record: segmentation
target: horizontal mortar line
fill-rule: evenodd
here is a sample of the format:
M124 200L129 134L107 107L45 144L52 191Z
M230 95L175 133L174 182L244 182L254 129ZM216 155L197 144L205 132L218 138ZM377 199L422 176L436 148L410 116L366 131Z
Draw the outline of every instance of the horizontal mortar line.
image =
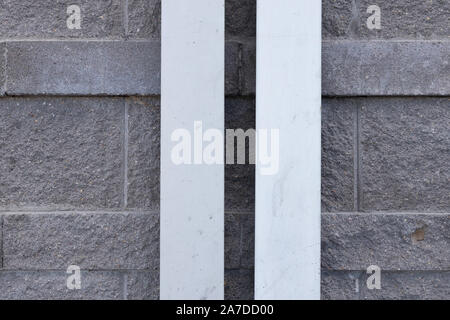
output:
M438 216L449 216L450 212L430 212L408 211L369 211L367 212L322 212L322 215L342 215L357 216L355 215L362 216L370 215L391 216L414 215Z
M322 39L323 44L324 43L360 43L364 42L369 43L369 42L382 43L405 43L403 42L419 43L424 42L422 43L448 42L450 45L450 38L446 39L445 38L443 39Z
M5 39L0 38L0 43L9 42L82 42L115 42L122 43L145 42L157 43L162 41L158 38L124 39L126 38L109 39L87 38L55 38L41 39L19 38L11 39L3 38ZM322 43L370 43L406 43L404 42L413 43L434 43L439 42L450 43L450 38L448 39L322 39ZM248 38L230 38L225 40L225 42L248 43L254 43L257 37L250 37Z
M80 268L81 272L99 272L97 273L104 272L124 273L129 272L140 272L145 273L154 272L158 270L148 269L91 269L85 268L87 269ZM28 273L33 272L37 273L42 272L62 272L66 273L67 269L10 269L2 268L4 269L0 269L0 273L5 272L11 272Z
M227 215L255 215L255 211L249 210L227 210L226 208L225 213Z
M86 38L74 38L70 39L66 38L62 38L58 39L59 38L37 39L22 38L8 39L4 39L0 38L0 43L29 42L116 42L121 43L144 42L149 42L154 43L161 42L161 39L154 38L144 39L127 39L123 38L111 39Z
M347 94L322 94L322 98L419 98L417 97L424 98L450 98L450 89L449 92L444 94L438 95L440 94L428 94L430 93L424 94L403 94L405 95L397 94L391 94L393 95L386 94L382 95L378 94L370 95L365 95L357 94L353 95Z
M410 273L414 272L427 273L449 273L450 269L429 269L425 270L421 269L404 269L400 270L388 269L381 269L381 272L394 273ZM366 270L359 270L351 269L345 270L347 269L342 269L336 270L338 269L329 269L321 268L321 271L324 272L346 273L351 272L361 272L366 273Z
M60 97L69 98L96 98L94 97L101 98L130 98L134 97L147 98L145 97L152 98L157 98L161 96L160 94L149 94L151 93L139 94L128 93L122 94L94 93L90 94L82 93L84 94L68 93L70 94L58 93L38 93L40 94L32 93L10 93L6 91L4 95L0 95L0 99L3 98L18 98L22 97L31 98L40 98L44 97L55 98L62 98Z
M44 215L48 214L49 215L54 214L67 215L71 214L86 215L97 215L102 214L119 215L130 214L128 215L140 214L151 215L155 214L159 214L159 211L153 210L119 211L121 210L113 211L114 210L108 211L89 211L69 210L63 211L55 210L57 211L45 210L32 210L28 209L23 211L16 210L12 211L4 211L0 210L0 216L15 215L22 215L26 214L35 215Z

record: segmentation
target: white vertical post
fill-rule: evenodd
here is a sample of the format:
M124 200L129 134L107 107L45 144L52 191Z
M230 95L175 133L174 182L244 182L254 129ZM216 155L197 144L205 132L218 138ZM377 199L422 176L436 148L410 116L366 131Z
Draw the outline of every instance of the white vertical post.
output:
M320 299L320 240L321 132L321 1L311 0L258 0L257 45L257 113L256 118L258 133L260 129L279 129L280 142L279 171L274 175L263 175L261 171L262 165L258 162L256 169L256 230L255 291L256 299Z
M224 163L209 165L202 162L202 132L214 128L223 133L224 127L224 0L163 0L162 5L162 50L161 147L161 238L160 299L223 299L224 283ZM171 136L176 129L185 129L190 132L191 152L189 157L193 163L176 165L171 158L172 148L181 141L172 141ZM205 141L204 146L210 144Z

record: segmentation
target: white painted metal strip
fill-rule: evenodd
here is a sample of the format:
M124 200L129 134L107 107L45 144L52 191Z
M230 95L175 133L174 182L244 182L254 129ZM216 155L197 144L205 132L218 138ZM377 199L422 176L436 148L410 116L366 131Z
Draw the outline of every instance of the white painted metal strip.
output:
M320 244L321 128L321 1L303 0L258 0L257 45L257 106L258 156L262 150L261 129L279 129L279 171L272 175L264 175L264 165L259 158L256 170L256 232L255 291L256 299L320 299Z
M161 236L160 295L161 299L224 299L224 164L205 164L202 158L202 131L213 128L223 133L224 127L224 0L163 0L162 5L162 44L161 161ZM174 147L182 140L181 136L171 136L175 132L182 135L183 129L189 131L191 140L191 153L187 158L191 159L192 164L175 164L171 156ZM205 147L209 144L203 140ZM194 133L194 122L197 128Z

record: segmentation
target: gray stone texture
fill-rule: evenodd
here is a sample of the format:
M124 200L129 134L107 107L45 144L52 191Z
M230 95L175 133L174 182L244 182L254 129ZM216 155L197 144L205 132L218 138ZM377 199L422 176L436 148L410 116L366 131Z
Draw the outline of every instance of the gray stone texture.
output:
M0 96L3 96L5 92L6 76L6 44L4 43L0 43Z
M354 163L355 156L354 152L355 136L355 127L357 104L354 100L342 98L326 98L322 100L322 208L322 212L351 211L355 210L354 205L354 182L355 176Z
M160 94L160 42L155 42L85 41L53 41L37 42L10 42L6 45L8 50L7 79L7 94L12 95L43 95L47 94L62 95L145 95Z
M127 207L135 209L148 209L157 210L159 207L160 189L160 102L159 98L153 97L132 97L127 99L128 117L128 151L127 198Z
M450 41L325 41L323 45L322 64L322 94L330 96L401 95L448 95L450 87Z
M26 41L26 42L7 42L6 92L10 95L33 95L44 94L67 95L160 95L160 43L151 41L103 41ZM375 41L326 41L323 45L323 94L331 96L392 95L448 95L450 66L450 41L397 41L393 42ZM229 40L226 44L225 79L227 95L237 95L252 96L255 92L255 41L238 42Z
M321 274L321 300L359 300L360 298L361 284L363 284L363 273L360 271L333 271L323 270Z
M227 38L242 37L256 37L256 0L225 0L225 24L226 36Z
M66 300L119 300L123 299L123 281L121 273L110 271L87 271L81 270L81 289L77 290L69 290L66 285L67 279L70 275L63 271L0 271L0 300Z
M450 270L450 257L447 253L450 242L450 216L446 214L432 214L370 213L340 214L329 213L322 216L322 267L329 270L365 270L371 265L377 265L383 270Z
M153 270L159 266L159 214L153 213L103 213L99 212L85 213L74 212L66 213L23 213L7 214L3 216L3 239L4 243L3 262L4 269L11 270L50 270L65 269L70 265L77 265L86 270L114 270L118 269Z
M394 1L388 0L322 0L322 34L324 39L449 39L450 35L449 30L450 3L446 0L398 0ZM381 30L370 30L367 26L367 20L371 13L367 13L367 8L371 5L378 5L381 10Z
M156 265L153 270L147 271L131 271L126 274L125 277L127 284L125 295L128 300L159 300L159 265Z
M225 93L228 95L239 95L241 91L241 75L242 45L240 42L232 41L227 41L225 45Z
M127 37L134 39L161 39L161 0L128 0L128 30Z
M135 39L160 39L161 35L161 0L128 0L128 37ZM225 31L227 39L232 39L238 37L256 37L256 0L225 0Z
M119 98L4 98L0 99L0 150L2 154L0 158L0 209L11 210L36 207L49 210L66 209L118 208L122 205L123 191L123 138L124 100Z
M0 4L0 32L2 38L31 39L83 38L104 39L114 39L123 38L125 34L123 8L123 0L79 0L75 1L67 0L41 0L37 1L31 0L2 0ZM66 22L69 17L67 11L67 7L74 4L80 6L81 12L81 29L69 29Z
M325 300L447 300L450 294L450 272L446 271L442 272L426 271L404 271L394 272L381 270L381 289L368 289L367 284L367 280L369 276L365 271L322 271L322 299Z
M368 290L366 283L367 275L364 275L361 285L361 294L360 299L365 300L448 300L450 296L450 272L413 272L409 271L403 272L385 272L381 271L381 289Z
M225 213L225 269L238 269L240 268L249 269L254 267L255 226L254 214L232 213Z
M240 211L248 212L254 210L255 171L255 165L249 164L248 159L249 146L247 141L246 146L246 164L225 165L225 209L233 212ZM226 129L243 129L244 131L255 128L255 102L254 98L249 98L235 97L233 98L227 98L225 104L225 125ZM235 153L237 146L235 142ZM234 162L237 163L236 157Z
M236 270L225 270L225 300L254 300L254 270L250 269L238 269Z
M361 109L361 139L361 209L368 211L407 211L430 212L450 212L450 164L449 160L450 150L450 98L366 98L360 99Z
M350 38L350 36L354 34L358 25L354 18L357 12L355 4L355 0L322 0L322 39L346 38Z
M256 40L250 40L242 43L241 64L240 76L241 78L240 83L241 90L241 94L245 96L254 95L256 91Z

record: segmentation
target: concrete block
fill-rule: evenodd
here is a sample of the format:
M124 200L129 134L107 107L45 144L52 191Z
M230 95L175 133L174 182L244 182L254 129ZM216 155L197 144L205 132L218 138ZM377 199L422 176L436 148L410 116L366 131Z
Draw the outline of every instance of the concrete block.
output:
M63 271L0 271L0 299L5 300L119 300L123 299L123 284L122 276L119 272L109 271L87 271L81 270L81 289L77 290L69 290L67 287L67 278L71 275Z
M384 271L413 270L450 270L450 256L447 251L442 249L449 247L450 220L448 214L412 214L390 213L344 213L338 214L328 213L322 215L322 267L329 270L365 270L372 265L377 265Z
M431 95L444 96L449 94L450 86L450 42L446 41L325 41L323 45L322 64L322 94L329 96L345 96L398 95L402 96L409 95Z
M161 39L161 0L128 0L128 37L134 39Z
M131 271L127 273L125 278L127 282L126 286L126 299L131 300L159 300L160 293L159 274L159 265L154 267L154 269L149 271Z
M123 9L123 0L117 0L104 1L100 0L79 0L75 2L68 0L38 0L40 1L26 0L19 1L11 0L2 0L0 14L0 20L3 22L0 26L0 33L3 38L14 39L52 39L61 38L65 39L72 38L115 39L121 39L125 36ZM66 20L70 17L67 13L67 8L74 4L79 6L81 10L81 29L68 29Z
M61 269L66 270L69 265L77 265L86 270L143 270L154 270L159 264L159 215L155 213L104 213L96 212L88 213L73 212L69 213L17 213L4 215L3 220L4 257L3 261L4 269L13 270L52 270Z
M119 300L123 299L123 283L122 276L119 272L109 271L87 271L81 270L81 289L77 290L69 290L66 285L67 279L70 275L63 271L0 271L0 299L5 300Z
M130 41L126 42L114 41L103 42L81 41L30 41L26 42L8 42L7 93L11 95L151 95L160 93L160 42L154 42Z
M149 98L132 97L127 99L128 117L128 153L127 162L128 166L127 183L127 207L135 209L144 209L143 208L156 210L159 208L160 192L160 102L159 98Z
M66 209L118 208L122 205L123 193L123 142L124 100L119 98L6 98L0 99L0 149L3 155L0 159L0 209L11 210L30 208L38 208L47 210Z
M450 212L450 164L449 160L450 148L450 98L372 98L374 99L360 99L361 112L361 209L368 211L378 211L382 210L393 211L444 212Z
M450 13L450 5L448 1L444 0L426 1L412 0L399 0L395 1L385 0L379 0L375 2L371 0L361 0L357 1L347 0L322 0L323 8L322 13L323 23L322 33L324 39L426 39L448 39L448 17ZM367 19L373 14L366 11L370 5L378 5L381 11L381 29L374 29L370 30L367 26Z
M256 0L225 0L225 10L226 36L227 38L244 37L256 37Z
M254 300L254 271L245 269L239 269L237 270L225 270L225 300Z
M354 200L355 194L354 190L355 172L354 168L355 156L355 128L357 101L350 99L336 99L326 98L322 100L322 212L354 211Z

